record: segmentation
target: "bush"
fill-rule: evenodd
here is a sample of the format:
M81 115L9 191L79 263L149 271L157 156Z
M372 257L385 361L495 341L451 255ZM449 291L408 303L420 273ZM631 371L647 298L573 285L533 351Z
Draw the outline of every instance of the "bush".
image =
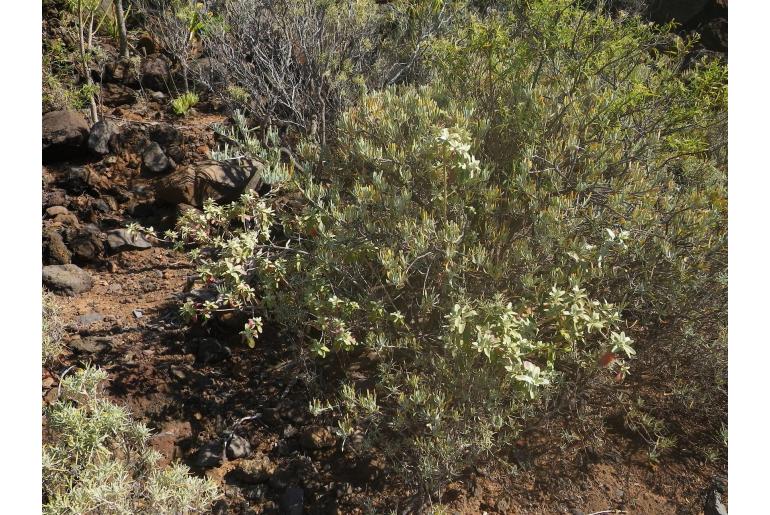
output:
M43 511L47 514L82 513L128 514L135 513L183 514L207 512L213 502L218 497L216 486L210 481L189 476L187 468L178 464L160 470L156 464L160 457L157 452L148 448L149 429L132 420L126 410L100 397L99 385L106 377L106 372L89 367L61 379L61 397L45 410L45 428L48 438L43 450Z
M43 365L47 365L56 359L61 353L63 349L62 337L64 333L64 326L60 319L58 302L54 294L47 291L43 291L42 296L42 361Z
M199 100L199 96L193 92L186 92L172 100L171 105L175 114L179 116L185 116L191 108L197 104Z
M430 39L423 67L431 87L404 87L369 93L339 118L334 145L320 149L305 143L298 150L302 170L316 162L314 177L299 172L285 188L300 192L304 206L280 207L281 187L262 199L251 193L229 207L208 203L203 214L186 213L173 237L197 247L191 252L203 279L216 286L219 296L202 304L186 303L182 313L204 320L228 310L244 310L252 317L241 334L253 346L267 317L296 330L317 356L364 352L376 362L363 382L354 376L342 381L340 396L312 404L315 412L334 411L344 436L360 430L431 492L481 457L504 457L527 417L545 409L538 399L542 393L612 395L612 381L635 380L629 359L637 353L647 371L656 360L669 360L659 370L693 366L698 390L712 405L696 402L687 407L695 416L719 406L719 431L726 414L725 367L726 230L725 67L720 62L700 62L690 69L684 68L690 45L632 17L613 20L598 11L585 11L566 1L537 1L457 22L455 35ZM626 421L649 420L638 410L643 404L633 400ZM656 448L670 446L662 426L653 430ZM672 389L678 380L667 378L658 388Z

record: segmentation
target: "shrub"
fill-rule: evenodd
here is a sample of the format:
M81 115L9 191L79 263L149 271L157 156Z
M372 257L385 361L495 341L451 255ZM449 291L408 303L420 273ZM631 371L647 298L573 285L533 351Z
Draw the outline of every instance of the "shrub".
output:
M185 116L191 108L197 104L199 100L199 96L194 92L190 92L188 91L173 99L171 103L171 106L175 114L179 116Z
M545 409L537 398L543 393L610 395L612 381L634 380L630 359L638 351L642 366L666 359L660 370L676 369L686 363L693 367L699 393L725 407L723 380L726 277L725 67L719 62L698 62L691 70L684 67L690 45L632 17L613 20L598 11L583 10L566 1L535 1L457 23L456 35L431 39L425 64L430 87L404 87L369 93L339 118L334 145L320 149L305 143L297 151L303 169L316 162L316 175L296 174L286 188L300 192L304 207L281 208L281 187L261 199L251 192L231 206L206 205L203 214L186 213L173 236L196 247L191 254L203 279L217 287L218 297L202 304L186 303L182 308L187 317L207 319L225 310L244 310L252 317L241 334L253 346L266 317L297 330L317 356L365 353L376 362L365 379L344 379L338 397L313 404L315 412L334 411L344 436L360 430L431 492L479 458L504 455L526 418ZM625 420L635 428L651 424L650 440L661 450L672 442L654 416L645 417L636 398ZM700 418L705 404L687 408ZM668 378L658 388L671 389L677 383ZM726 409L715 418L721 427Z
M718 60L689 61L693 41L683 40L631 16L612 19L598 11L583 11L566 2L531 2L528 7L470 22L452 38L445 38L432 46L437 102L456 104L475 114L479 158L503 172L511 169L508 187L519 193L522 232L511 250L520 254L521 274L538 276L557 266L566 249L573 260L583 259L579 246L602 226L616 235L626 230L630 240L627 251L601 257L607 268L582 275L582 280L591 294L622 306L626 319L633 320L644 336L636 368L655 379L658 395L647 395L646 409L661 419L680 412L686 419L680 445L697 446L716 437L726 420L727 382L726 322L727 258L726 66ZM664 434L677 427L671 423Z
M356 91L356 78L364 74L375 58L375 52L379 11L372 2L365 0L350 0L339 4L320 0L293 0L282 2L267 0L237 0L226 4L219 13L221 23L213 24L203 37L203 43L211 57L212 77L204 76L198 77L233 108L250 109L266 126L278 124L308 132L315 131L323 139L327 126L331 127L334 114L343 106L346 93L352 88ZM239 89L248 95L231 95Z
M55 295L47 291L43 291L42 296L42 361L43 365L49 364L59 356L63 349L62 337L64 333L64 326L59 315L59 306Z
M48 440L43 449L43 510L45 514L86 513L128 514L133 513L185 514L206 512L217 497L217 487L210 481L189 476L187 468L178 463L162 470L157 467L158 453L147 446L149 431L145 426L132 420L126 410L101 397L99 393L99 385L106 377L106 373L95 368L88 367L61 379L61 397L44 411Z

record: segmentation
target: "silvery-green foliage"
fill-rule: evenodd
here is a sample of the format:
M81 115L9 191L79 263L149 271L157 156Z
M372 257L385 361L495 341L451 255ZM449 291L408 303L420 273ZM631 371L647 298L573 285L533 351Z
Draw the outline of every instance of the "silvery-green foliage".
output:
M205 205L203 213L186 212L176 232L181 242L195 243L198 268L204 281L213 281L220 293L216 300L197 306L191 301L182 308L186 316L206 318L221 310L244 309L253 316L241 334L253 346L264 316L306 333L310 350L319 356L366 347L377 353L382 364L376 391L358 392L344 387L338 407L341 434L346 437L357 428L388 449L392 457L409 467L415 464L422 484L436 487L476 458L493 453L516 434L524 405L558 380L561 362L592 370L599 354L610 350L623 325L616 307L589 297L573 272L587 266L602 266L596 255L551 272L551 288L529 291L506 258L504 242L511 234L509 213L499 211L507 194L492 178L492 170L473 156L467 112L440 108L426 90L387 90L365 96L361 106L342 115L334 152L323 157L334 180L327 185L305 176L296 177L294 185L305 197L306 207L297 213L276 211L273 197L259 198L251 192L230 206ZM596 235L609 252L622 250L622 244L606 244L604 230ZM451 456L425 455L435 445L435 449L453 449ZM630 344L619 351L619 357L633 355ZM428 463L445 464L429 473Z
M265 164L260 178L264 183L269 184L283 183L289 179L290 171L281 161L281 145L278 132L274 127L266 127L265 132L264 142L254 134L259 128L250 128L245 117L237 108L232 116L232 125L215 124L212 129L224 142L215 150L211 154L212 159L223 161L234 160L238 162L244 158L258 161Z
M104 371L90 366L64 377L61 382L59 399L45 410L45 431L47 435L43 450L43 512L48 514L93 513L118 514L150 513L169 514L205 513L218 496L216 485L210 481L190 476L186 467L180 464L161 469L156 465L161 456L146 444L151 433L146 426L133 420L125 409L100 396L100 384L108 377Z
M60 307L55 295L47 291L43 291L42 296L42 363L45 365L56 359L61 353L63 349L62 339L64 332L64 325L61 320L59 313Z
M374 360L368 388L360 388L352 375L335 398L318 399L313 411L336 416L341 436L365 435L363 446L375 444L428 490L435 490L477 459L500 456L516 438L525 420L543 408L543 393L580 391L633 373L635 357L656 355L696 358L704 348L721 364L723 350L714 332L724 321L726 234L726 174L720 129L724 121L724 67L706 61L687 72L680 69L689 45L680 41L668 53L655 50L664 36L636 19L612 20L599 12L584 11L567 1L519 3L479 20L469 15L452 35L429 41L434 61L430 86L390 88L368 93L338 118L334 144L323 148L304 142L297 155L316 166L316 174L297 173L263 199L250 193L231 206L207 205L203 213L185 215L176 233L182 243L195 243L192 255L204 279L219 291L214 300L182 307L189 318L208 317L225 310L244 310L251 316L242 333L248 344L256 346L264 319L295 330L314 354L364 353ZM699 380L699 389L721 400L722 392ZM699 378L723 369L695 366ZM684 347L671 349L670 341L681 341ZM298 202L279 201L284 194Z

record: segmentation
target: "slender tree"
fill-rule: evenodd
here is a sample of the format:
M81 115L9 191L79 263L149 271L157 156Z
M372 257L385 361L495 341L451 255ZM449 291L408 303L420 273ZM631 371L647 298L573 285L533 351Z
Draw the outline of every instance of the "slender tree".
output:
M81 69L89 90L89 98L91 118L94 123L99 120L98 111L95 97L92 91L93 82L88 65L89 58L88 53L91 47L94 31L93 27L94 19L93 12L89 10L88 21L86 21L84 11L83 0L77 0L78 27L79 43L79 53Z
M121 58L128 58L129 56L125 18L123 6L123 0L113 0L117 24L119 39L119 51Z

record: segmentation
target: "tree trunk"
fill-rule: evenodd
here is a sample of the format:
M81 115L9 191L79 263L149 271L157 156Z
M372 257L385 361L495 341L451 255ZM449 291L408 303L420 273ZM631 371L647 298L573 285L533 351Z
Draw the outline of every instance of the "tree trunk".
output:
M84 77L88 86L91 86L93 83L88 65L88 60L86 54L87 50L84 31L85 31L82 8L82 0L78 0L77 6L78 14L79 45L80 57L80 61ZM89 92L90 108L92 123L95 123L99 121L97 106L93 93ZM89 42L90 38L91 34L89 34Z
M127 33L125 21L125 17L122 2L124 0L113 0L115 11L119 36L119 42L120 48L119 50L121 58L128 58L129 56L127 38Z

